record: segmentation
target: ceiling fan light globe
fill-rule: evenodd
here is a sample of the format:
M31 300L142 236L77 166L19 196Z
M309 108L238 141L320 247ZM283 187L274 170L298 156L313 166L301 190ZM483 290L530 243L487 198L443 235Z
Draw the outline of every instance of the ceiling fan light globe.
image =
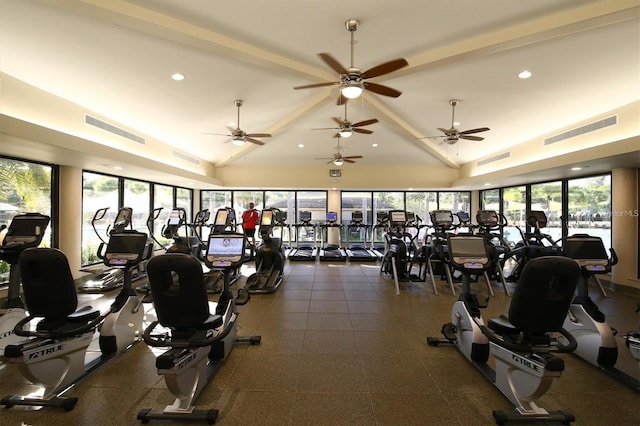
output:
M232 143L237 146L241 146L245 144L245 141L243 139L239 138L236 138L232 140Z
M353 133L353 131L349 129L345 129L340 131L339 132L340 137L345 138L346 138L350 137Z
M354 99L358 97L362 94L363 88L362 83L354 82L347 82L345 86L341 88L341 92L344 97L348 99Z
M344 164L344 160L341 158L339 158L334 160L334 164L337 166L340 166Z

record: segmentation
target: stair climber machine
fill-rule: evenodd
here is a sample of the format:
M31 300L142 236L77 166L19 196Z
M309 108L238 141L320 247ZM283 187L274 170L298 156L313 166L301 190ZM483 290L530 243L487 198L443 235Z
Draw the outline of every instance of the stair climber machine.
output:
M23 338L20 342L5 346L5 359L10 363L15 363L24 377L42 388L38 395L22 396L10 395L0 400L0 404L9 408L15 405L62 407L69 412L74 406L79 398L62 396L76 383L90 373L127 349L142 337L142 324L144 313L142 302L131 287L132 270L149 257L152 249L146 234L133 229L111 234L104 256L105 266L121 268L124 272L124 285L107 311L103 313L89 306L78 307L76 288L67 258L61 251L51 248L31 248L23 252L19 260L25 299L29 315L18 323L14 329L15 334ZM99 328L98 342L100 351L95 353L87 351Z
M16 324L27 316L24 304L20 294L21 279L18 260L22 252L29 248L39 246L42 240L50 220L49 216L42 215L37 213L28 213L15 216L9 226L0 247L0 259L9 265L9 281L7 291L7 298L0 308L0 356L2 356L7 345L13 344L24 339L13 332ZM0 232L6 229L6 225L2 225Z
M389 229L389 216L388 212L380 211L376 211L376 224L372 227L370 250L379 258L377 259L382 259L384 256L386 248L386 241L385 236Z
M320 225L320 246L319 259L322 261L344 261L346 258L346 252L341 246L341 240L340 242L342 224L337 223L337 212L326 212L326 221ZM333 239L333 243L329 241ZM324 237L326 234L326 241Z
M384 256L381 263L380 274L385 273L391 275L394 280L396 295L399 295L399 281L405 282L420 281L419 277L411 273L411 265L408 247L413 243L413 236L405 231L406 221L406 212L403 210L391 210L389 213L389 230L385 236L386 240L386 248Z
M279 213L279 209L264 209L261 214L259 228L260 236L262 243L258 247L256 251L255 258L256 272L248 277L245 286L246 290L250 293L271 293L275 292L283 280L285 257L285 253L282 244L282 239L284 228L281 226L275 227L275 220ZM280 237L273 236L273 229L280 229Z
M364 224L363 213L362 211L353 211L350 223L347 226L347 243L346 254L349 260L349 261L368 262L374 262L378 260L378 256L372 251L368 249L366 242L371 229L371 225ZM353 240L353 235L358 236Z
M316 231L316 225L311 223L312 217L312 213L309 211L299 211L299 222L293 225L293 226L296 231L296 247L291 249L288 256L289 260L294 261L311 261L315 262L318 254L318 249L316 245L317 232Z
M483 236L494 250L498 257L498 261L494 270L487 272L501 282L506 295L510 297L510 292L503 272L506 259L510 257L510 247L508 243L503 237L503 230L507 225L506 217L494 210L479 210L476 215L477 227L477 234Z
M620 382L640 393L640 381L614 367L618 358L618 349L616 339L617 331L611 328L606 322L605 316L590 297L588 285L589 279L597 275L609 273L618 260L615 250L610 249L611 257L609 258L601 238L584 234L576 234L565 239L563 243L564 255L576 260L580 267L581 273L577 288L577 293L571 304L563 327L569 331L576 340L578 345L574 353Z
M216 304L209 302L199 261L192 256L176 253L156 256L148 263L148 273L158 320L150 324L144 332L144 339L148 346L170 348L156 358L156 367L159 375L163 376L167 387L176 399L173 404L168 405L163 409L142 409L136 418L144 424L153 419L204 421L212 425L216 420L218 409L197 410L193 404L227 357L236 343L260 344L261 336L237 337L237 324L238 314L235 301L230 290L230 278L233 271L239 269L245 260L246 237L242 234L226 233L209 234L205 262L209 267L222 271L224 276L224 287Z
M471 275L494 268L484 236L466 235L447 235L451 266L462 273L463 291L453 307L451 315L451 322L443 325L442 330L445 339L428 337L427 342L434 347L444 343L451 343L500 390L515 407L515 411L493 411L494 420L500 425L510 422L539 422L568 424L576 419L567 411L548 411L537 405L536 401L546 393L555 378L559 378L564 368L564 361L553 353L573 352L577 345L573 336L562 326L580 275L580 268L574 260L559 256L539 257L528 262L513 293L507 316L490 319L486 325L481 314L481 308L485 307L470 289ZM495 363L495 369L488 364L491 355Z
M82 269L83 272L92 272L97 274L91 278L85 281L78 286L79 291L87 293L101 293L113 290L122 286L124 281L123 270L119 268L106 268L102 265L99 270L87 268ZM132 208L126 207L120 208L112 225L108 225L106 231L106 238L102 236L98 230L96 225L105 218L109 206L96 211L91 221L93 230L101 241L96 253L98 258L102 259L104 250L107 245L111 234L121 232L127 229L133 229L131 220L133 215Z

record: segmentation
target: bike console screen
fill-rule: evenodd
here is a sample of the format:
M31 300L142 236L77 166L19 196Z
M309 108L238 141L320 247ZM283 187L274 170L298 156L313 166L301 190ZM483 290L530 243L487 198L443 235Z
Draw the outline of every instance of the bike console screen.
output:
M244 236L241 234L217 234L215 235L210 235L207 250L207 263L213 267L228 267L238 263L243 259L244 253Z

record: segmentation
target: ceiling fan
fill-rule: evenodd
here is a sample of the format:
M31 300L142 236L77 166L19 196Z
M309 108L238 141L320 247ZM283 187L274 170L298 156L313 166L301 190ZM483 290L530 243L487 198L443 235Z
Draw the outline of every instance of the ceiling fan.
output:
M205 133L205 134L225 136L230 137L230 141L235 145L240 146L247 142L253 143L259 145L264 145L264 142L254 138L270 137L273 135L266 133L247 133L240 129L240 108L243 104L243 100L235 100L234 102L238 110L237 115L237 124L235 129L231 127L226 127L230 130L231 134Z
M347 105L345 104L345 120L335 117L331 118L337 123L339 127L333 128L316 128L311 130L338 130L334 137L337 138L339 137L346 138L350 137L354 132L358 133L367 134L371 134L374 132L372 130L364 129L359 127L367 126L378 122L378 119L370 119L357 122L353 123L347 119Z
M487 127L477 128L463 131L459 131L455 126L455 108L460 100L452 99L449 102L452 108L452 114L451 127L448 129L438 128L444 135L424 137L419 139L430 138L444 138L443 141L450 145L456 144L461 139L480 141L484 139L483 137L475 136L471 134L491 130Z
M325 164L329 164L333 163L337 166L342 166L345 162L350 163L355 163L355 159L363 158L363 156L359 155L347 156L343 156L340 152L340 139L338 139L338 150L336 154L331 158L314 158L321 160L331 160Z
M401 95L400 91L383 85L366 81L368 79L390 73L408 65L408 62L402 58L393 60L376 66L365 71L354 66L354 32L358 29L359 21L355 19L350 19L345 22L346 29L351 33L351 64L349 68L346 68L337 61L334 57L327 53L320 53L319 56L328 66L340 75L338 82L326 82L294 87L294 89L300 89L339 85L341 93L338 102L340 104L344 103L346 97L348 99L358 98L364 89L384 96L397 97Z

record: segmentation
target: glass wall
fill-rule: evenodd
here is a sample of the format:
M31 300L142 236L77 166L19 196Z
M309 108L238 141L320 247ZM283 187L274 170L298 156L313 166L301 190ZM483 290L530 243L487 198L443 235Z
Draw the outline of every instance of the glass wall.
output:
M0 225L9 225L13 217L19 214L34 212L40 213L52 217L53 210L52 206L53 184L57 170L54 166L24 161L16 159L0 158ZM53 225L50 223L45 232L41 246L52 246ZM0 261L0 281L8 280L9 265L3 261ZM5 235L0 235L1 240Z
M341 192L341 222L344 226L342 228L342 241L348 242L361 242L370 240L371 226L373 222L372 196L372 192ZM349 228L348 226L352 220L353 211L362 213L362 224L366 226Z
M521 237L515 226L525 229L525 215L527 204L530 210L539 210L545 212L548 219L547 227L541 232L551 235L554 240L559 240L563 235L563 219L567 228L567 235L578 233L587 233L591 235L600 236L607 247L611 247L611 174L541 183L498 189L493 189L480 192L480 208L496 210L502 201L503 212L507 218L509 225L505 230L505 237L513 243L520 241ZM529 195L529 202L526 196L528 191Z
M189 213L192 209L192 190L119 177L84 171L83 176L83 198L82 202L83 222L81 239L82 243L81 264L85 266L98 262L97 251L100 241L108 241L108 231L112 226L118 211L120 207L130 207L133 211L132 225L134 229L148 233L147 222L152 207L163 207L163 211L154 224L154 234L164 245L171 242L161 238L161 230L174 206L175 193L179 194L180 203ZM107 209L105 215L101 219L95 218L96 212L101 209Z
M192 209L193 203L193 191L189 189L181 188L176 188L176 208L181 208L185 209L187 221L190 222L193 220L194 216Z
M294 238L290 224L295 223L295 205L296 191L265 191L264 196L264 204L265 208L277 208L286 214L285 224L286 224L282 230L282 241L288 246Z

